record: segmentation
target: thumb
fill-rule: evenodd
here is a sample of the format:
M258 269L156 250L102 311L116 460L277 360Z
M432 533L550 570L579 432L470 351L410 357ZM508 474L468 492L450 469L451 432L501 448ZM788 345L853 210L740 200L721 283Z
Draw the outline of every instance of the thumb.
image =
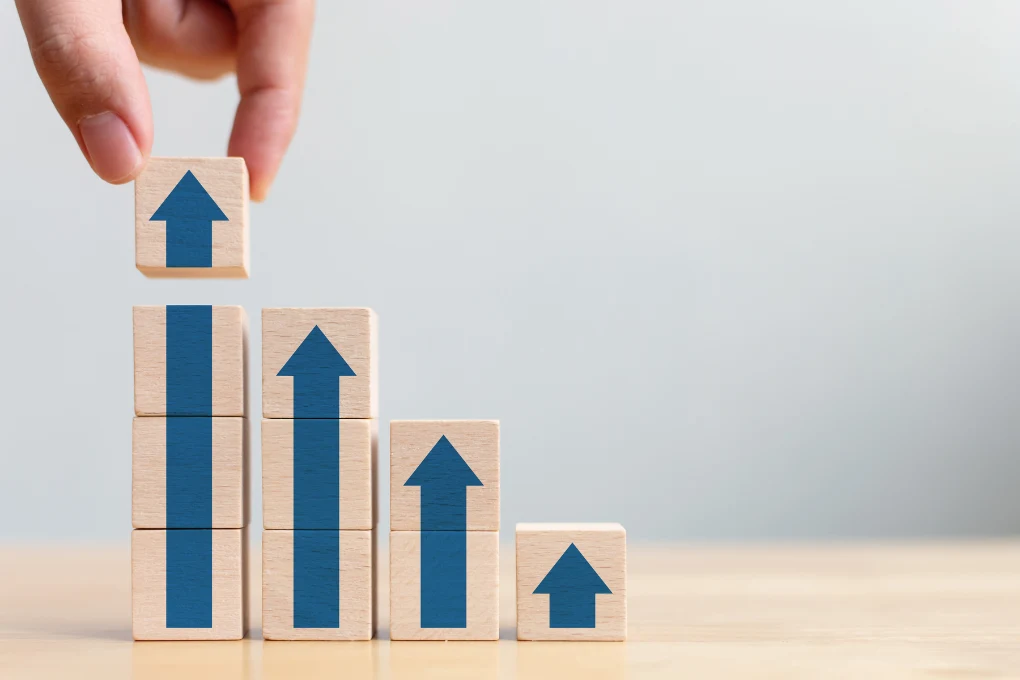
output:
M130 181L140 172L151 150L152 138L152 114L147 90L139 62L123 24L121 0L15 0L38 73L58 112L68 126L95 172L104 180L115 183Z

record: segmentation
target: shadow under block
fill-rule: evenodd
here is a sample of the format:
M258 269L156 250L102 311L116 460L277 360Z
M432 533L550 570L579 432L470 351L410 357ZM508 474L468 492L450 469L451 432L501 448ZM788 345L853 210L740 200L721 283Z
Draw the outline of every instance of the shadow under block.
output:
M625 641L627 630L626 570L626 534L622 525L609 523L529 523L516 525L517 611L518 640Z
M345 419L322 420L316 419L263 419L262 424L262 471L264 528L268 530L301 529L372 530L377 524L375 473L377 457L377 420ZM295 512L295 497L307 504ZM299 465L295 466L295 444L299 450ZM295 471L299 479L295 485Z
M370 419L378 416L377 377L377 317L370 308L267 308L262 310L262 362L263 418L335 418Z
M136 267L147 277L232 278L247 278L249 274L249 179L245 161L241 158L151 158L135 182L135 233Z
M392 640L498 640L499 634L499 544L497 531L439 532L390 531L390 635Z
M248 451L247 419L242 418L185 418L148 417L134 419L132 427L132 526L137 529L184 528L243 528L248 522L246 483Z
M245 359L247 339L247 320L243 307L198 305L189 306L170 305L166 306L135 306L133 310L135 414L141 416L244 416L246 407L245 390Z
M133 530L132 535L132 629L135 640L240 640L247 631L247 594L246 589L247 535L245 529L208 529L200 530L173 529L169 530Z
M375 633L376 609L374 575L376 556L375 531L283 530L263 531L263 597L262 634L266 640L371 640Z
M436 530L456 529L465 526L468 531L498 531L500 518L499 422L494 420L409 421L390 422L390 528L395 531ZM466 494L466 517L462 498ZM423 510L426 514L422 523Z

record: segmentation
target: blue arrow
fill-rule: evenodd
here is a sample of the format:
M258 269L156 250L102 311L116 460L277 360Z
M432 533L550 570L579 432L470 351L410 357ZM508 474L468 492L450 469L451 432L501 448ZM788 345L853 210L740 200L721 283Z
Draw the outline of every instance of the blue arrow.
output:
M532 594L550 594L550 628L596 628L596 594L611 594L612 592L578 549L572 542Z
M228 221L227 217L189 169L149 220L166 222L166 264L167 268L188 267L212 267L212 221Z
M467 550L466 546L467 486L484 486L446 437L442 436L403 485L421 487L420 514L420 601L420 627L425 628L467 628Z
M339 628L339 453L340 377L355 376L354 371L316 325L277 375L293 377L293 457L294 597L294 628Z

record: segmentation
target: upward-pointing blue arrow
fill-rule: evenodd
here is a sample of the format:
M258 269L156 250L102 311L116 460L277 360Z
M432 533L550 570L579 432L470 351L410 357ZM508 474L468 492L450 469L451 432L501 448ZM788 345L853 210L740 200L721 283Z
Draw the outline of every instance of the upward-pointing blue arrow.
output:
M281 377L293 377L293 418L330 418L335 419L340 417L340 394L338 377L355 377L354 371L316 324L277 375Z
M533 592L533 594L550 594L550 628L596 628L596 594L611 594L613 593L572 542L567 549Z
M227 217L189 169L149 220L166 222L166 264L167 268L192 267L212 267L212 221L228 221Z
M442 436L403 485L421 487L420 512L420 627L425 628L467 628L467 622L467 530L467 486L484 486L446 437Z

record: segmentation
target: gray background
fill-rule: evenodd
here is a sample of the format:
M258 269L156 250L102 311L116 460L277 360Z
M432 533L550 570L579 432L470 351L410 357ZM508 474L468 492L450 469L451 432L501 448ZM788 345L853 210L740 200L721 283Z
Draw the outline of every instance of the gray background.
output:
M149 281L133 269L132 187L108 187L92 177L35 76L12 3L0 3L0 179L4 242L0 255L0 412L0 540L126 540L130 529L131 305L191 303L243 304L252 316L254 417L259 417L259 309L264 306L373 306L381 316L381 469L386 479L386 422L392 418L501 418L503 531L518 521L616 520L636 539L728 540L1009 534L1020 530L1020 361L1020 4L1014 2L594 1L329 2L321 1L302 126L268 203L252 208L253 279L240 282ZM158 155L223 155L236 97L233 81L202 86L150 71Z

